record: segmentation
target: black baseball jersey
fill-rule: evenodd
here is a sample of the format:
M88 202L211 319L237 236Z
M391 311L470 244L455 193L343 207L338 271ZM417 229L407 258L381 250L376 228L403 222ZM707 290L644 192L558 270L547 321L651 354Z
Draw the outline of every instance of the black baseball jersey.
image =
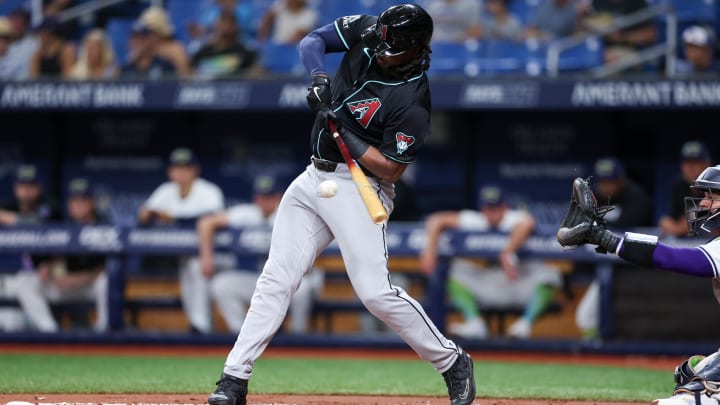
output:
M364 15L340 17L334 23L336 31L347 50L331 84L332 108L336 115L336 119L345 130L349 130L370 145L379 149L382 154L388 158L401 163L409 163L414 160L416 152L430 134L430 91L427 76L423 73L405 80L391 78L379 67L361 39L361 34L364 29L376 23L377 17ZM311 139L313 155L319 158L337 162L343 162L342 156L332 135L322 126L322 121L318 119L313 127Z

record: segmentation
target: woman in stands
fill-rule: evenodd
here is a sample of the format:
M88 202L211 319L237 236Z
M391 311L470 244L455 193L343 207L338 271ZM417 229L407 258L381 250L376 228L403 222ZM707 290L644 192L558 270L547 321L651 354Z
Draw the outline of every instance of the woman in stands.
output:
M72 70L71 75L73 79L85 80L92 79L111 79L117 77L119 72L118 67L115 62L115 57L113 49L105 33L102 29L93 29L85 36L80 51L78 60Z
M76 51L74 45L65 39L62 25L56 19L50 18L46 18L35 30L39 39L38 46L32 56L29 71L29 78L33 79L42 78L68 78L76 60Z

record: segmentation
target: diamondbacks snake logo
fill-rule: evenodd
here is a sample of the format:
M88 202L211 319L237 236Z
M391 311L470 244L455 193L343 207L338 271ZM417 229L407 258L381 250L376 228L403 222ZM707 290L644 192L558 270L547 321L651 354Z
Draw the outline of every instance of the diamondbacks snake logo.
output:
M415 142L415 138L402 132L396 132L396 151L398 154L402 154Z
M347 103L348 108L353 115L364 128L367 128L370 122L382 104L378 98L374 98L355 102Z

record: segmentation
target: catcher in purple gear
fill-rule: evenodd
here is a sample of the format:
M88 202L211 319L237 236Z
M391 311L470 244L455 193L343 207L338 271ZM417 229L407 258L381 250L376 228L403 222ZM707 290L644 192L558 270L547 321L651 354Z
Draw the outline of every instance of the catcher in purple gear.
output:
M642 266L712 279L713 292L720 303L720 165L707 167L689 187L701 193L702 197L685 197L685 208L690 236L708 236L707 242L695 247L675 247L659 242L657 236L627 232L621 237L606 228L603 218L608 209L597 205L597 201L586 180L579 178L574 180L570 207L557 232L557 240L564 247L575 247L586 244L598 245L597 252L616 254L626 261ZM652 405L720 405L720 350L708 356L699 355L691 357L675 369L675 388L672 397L653 401Z

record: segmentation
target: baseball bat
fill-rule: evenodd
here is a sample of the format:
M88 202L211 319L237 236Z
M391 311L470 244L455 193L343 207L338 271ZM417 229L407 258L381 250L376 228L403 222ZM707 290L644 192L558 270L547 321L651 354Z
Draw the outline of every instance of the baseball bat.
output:
M363 201L370 216L374 223L379 224L384 222L387 218L387 214L376 192L369 182L365 174L352 157L344 141L340 135L334 122L328 120L329 127L333 133L333 136L348 167L354 182L357 187Z

